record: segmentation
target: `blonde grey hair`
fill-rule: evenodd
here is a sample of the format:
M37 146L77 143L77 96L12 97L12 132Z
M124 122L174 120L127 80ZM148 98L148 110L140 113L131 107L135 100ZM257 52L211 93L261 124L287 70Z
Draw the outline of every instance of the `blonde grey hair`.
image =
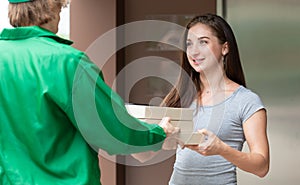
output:
M33 25L39 26L47 23L52 20L55 16L56 11L60 11L61 7L66 7L69 2L69 0L34 0L30 2L12 4L14 3L9 3L9 11L8 15L10 22L10 23L13 27L28 26L35 26Z

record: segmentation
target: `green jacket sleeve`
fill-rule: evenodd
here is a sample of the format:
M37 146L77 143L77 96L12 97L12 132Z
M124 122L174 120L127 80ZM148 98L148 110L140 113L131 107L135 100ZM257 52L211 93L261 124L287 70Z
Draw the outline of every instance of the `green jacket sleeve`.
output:
M162 128L155 124L148 124L130 116L125 107L123 101L104 81L101 72L97 66L93 63L84 54L77 68L74 79L72 95L72 100L74 116L77 126L85 140L96 150L100 148L106 151L110 154L128 154L152 150L155 151L161 149L162 143L166 136Z

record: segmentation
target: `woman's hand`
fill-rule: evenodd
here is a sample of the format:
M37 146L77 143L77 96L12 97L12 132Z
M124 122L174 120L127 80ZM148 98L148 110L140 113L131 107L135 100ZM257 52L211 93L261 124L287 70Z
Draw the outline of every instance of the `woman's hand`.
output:
M249 152L245 152L239 151L233 148L226 144L211 132L204 129L199 131L205 135L206 140L198 145L194 146L185 146L199 153L206 156L213 155L219 155L221 156L242 170L249 172L256 175L260 177L264 177L268 173L270 160L269 155L269 147L266 128L267 126L267 120L266 113L265 109L261 109L255 113L243 123L243 127L246 140L249 147Z
M224 149L224 147L227 145L222 141L213 133L212 132L205 129L204 129L197 131L204 135L204 139L203 142L199 143L199 145L195 145L185 146L205 156L216 155L220 155Z

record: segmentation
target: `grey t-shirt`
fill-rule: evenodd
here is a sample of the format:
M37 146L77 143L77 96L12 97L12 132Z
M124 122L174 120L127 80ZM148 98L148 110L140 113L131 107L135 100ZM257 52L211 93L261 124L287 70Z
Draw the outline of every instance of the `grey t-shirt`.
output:
M242 86L240 86L234 93L222 102L212 106L202 106L197 108L197 103L192 103L191 108L195 109L194 124L194 131L205 128L213 132L223 141L233 148L241 151L245 140L242 124L252 115L259 110L264 108L263 104L259 96L250 90ZM203 156L200 154L187 148L183 149L178 148L176 155L176 161L174 165L173 173L170 180L169 185L233 185L237 184L236 173L236 167L219 155L209 156Z

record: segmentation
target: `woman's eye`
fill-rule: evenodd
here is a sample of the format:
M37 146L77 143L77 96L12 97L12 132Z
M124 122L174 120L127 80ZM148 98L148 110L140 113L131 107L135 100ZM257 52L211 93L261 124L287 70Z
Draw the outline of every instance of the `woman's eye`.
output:
M199 40L199 44L202 45L208 44L207 43L207 41L203 40Z
M190 42L186 42L186 46L188 47L192 45L192 43Z

